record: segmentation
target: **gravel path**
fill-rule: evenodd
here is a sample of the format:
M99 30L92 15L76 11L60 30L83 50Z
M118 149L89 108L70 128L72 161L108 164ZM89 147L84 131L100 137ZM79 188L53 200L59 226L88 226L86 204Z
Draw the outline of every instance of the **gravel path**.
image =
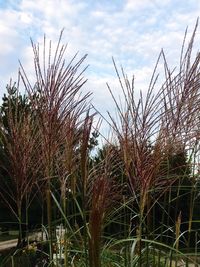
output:
M9 240L0 242L0 251L7 249L9 249L15 247L17 245L17 241L19 240L15 239L11 239L13 240Z

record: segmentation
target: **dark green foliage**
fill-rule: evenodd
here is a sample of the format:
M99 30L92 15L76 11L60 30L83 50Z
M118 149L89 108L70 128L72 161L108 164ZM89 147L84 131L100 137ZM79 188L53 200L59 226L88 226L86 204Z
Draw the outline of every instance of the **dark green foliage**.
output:
M174 237L175 239L176 229L176 223L180 215L181 221L181 231L186 233L182 239L182 246L186 246L185 240L187 240L187 235L189 218L190 210L190 202L192 187L192 176L189 163L188 162L187 153L184 151L180 151L167 156L166 160L162 163L160 172L162 175L166 175L166 178L169 182L167 188L163 192L159 192L161 195L154 207L154 211L157 229L159 235L161 230L165 234L161 234L161 241L165 240L170 244Z
M0 114L3 126L5 131L9 132L8 117L10 112L11 112L15 115L18 120L20 119L22 111L26 113L30 112L30 106L31 108L30 102L26 96L24 95L19 94L17 89L14 84L13 86L7 86L7 96L5 93L2 99L2 103L0 109Z

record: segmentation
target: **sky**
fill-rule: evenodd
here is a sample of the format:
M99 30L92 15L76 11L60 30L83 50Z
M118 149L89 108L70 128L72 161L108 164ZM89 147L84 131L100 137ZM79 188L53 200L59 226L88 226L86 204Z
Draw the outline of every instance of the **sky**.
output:
M181 47L186 27L188 27L189 34L193 31L197 18L200 13L200 0L194 0L83 0L0 0L0 98L6 90L6 85L10 80L11 77L14 82L17 78L17 73L20 59L29 77L33 77L33 54L31 48L30 37L36 43L42 44L44 34L55 43L57 41L61 30L64 28L62 43L68 43L67 55L67 59L71 58L78 50L80 57L86 54L88 54L85 64L90 64L84 76L88 79L85 90L90 90L93 94L93 102L97 109L103 113L112 108L113 103L107 88L106 83L108 82L116 95L121 93L112 61L113 56L118 67L122 66L129 77L135 76L135 89L146 91L159 52L164 49L168 61L172 68L178 65ZM198 28L196 48L198 50L200 43L198 40L200 31Z

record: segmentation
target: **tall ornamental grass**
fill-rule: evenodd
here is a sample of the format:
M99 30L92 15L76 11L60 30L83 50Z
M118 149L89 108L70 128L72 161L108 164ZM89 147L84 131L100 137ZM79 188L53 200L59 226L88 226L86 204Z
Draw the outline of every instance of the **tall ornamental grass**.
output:
M28 75L21 64L19 75L19 82L9 87L8 97L1 108L0 132L1 150L0 158L1 168L0 197L16 220L19 230L18 246L2 258L1 266L45 266L126 267L161 266L166 267L199 266L199 235L200 231L199 202L199 142L200 76L199 72L200 54L193 55L193 45L198 26L198 20L188 45L186 32L181 50L180 66L174 70L169 67L163 49L160 53L147 90L138 92L134 85L134 78L130 81L123 68L119 69L113 59L113 64L123 94L119 101L114 93L114 89L107 85L115 106L116 116L109 110L108 119L104 118L112 135L112 139L104 139L104 146L95 148L95 152L90 153L97 144L97 133L101 134L96 122L99 114L91 104L90 93L83 90L86 80L83 75L87 67L83 66L86 56L79 59L77 53L67 64L65 58L67 47L61 44L62 32L54 51L51 43L44 38L43 48L32 42L35 79L33 83L29 80ZM32 226L37 233L42 235L41 239L32 241L29 233ZM163 84L158 83L158 70L162 64ZM31 213L34 209L37 223L33 223ZM25 88L24 99L19 92L21 87Z

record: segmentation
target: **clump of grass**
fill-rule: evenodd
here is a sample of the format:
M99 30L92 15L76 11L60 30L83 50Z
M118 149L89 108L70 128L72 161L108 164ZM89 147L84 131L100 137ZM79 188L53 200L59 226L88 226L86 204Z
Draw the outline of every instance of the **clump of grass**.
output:
M18 245L20 245L24 237L24 225L28 224L27 211L31 202L33 186L37 178L37 173L39 166L39 162L36 162L36 160L40 161L40 157L35 159L35 150L37 146L37 142L38 136L33 117L31 113L31 104L27 98L20 95L19 88L11 84L8 89L9 93L7 100L7 105L2 109L1 118L1 142L4 152L1 159L1 165L3 168L4 174L7 178L1 182L1 190L0 192L1 196L9 208L17 219L19 227L19 232ZM25 213L22 209L26 211Z
M198 20L187 49L184 55L185 38L184 38L180 62L180 71L177 75L169 69L164 52L162 50L159 56L146 95L141 91L137 100L135 96L134 79L130 82L122 69L120 74L113 60L115 68L123 94L123 98L118 102L111 89L108 84L108 88L111 94L115 104L117 112L117 118L110 116L112 128L117 138L121 153L121 157L124 164L125 172L134 198L133 205L138 207L138 216L137 225L135 229L135 235L138 241L136 245L136 249L138 256L142 255L143 246L141 240L144 237L156 239L155 232L156 221L154 210L155 205L166 190L170 189L177 180L179 185L176 189L176 207L174 223L178 220L176 232L176 238L184 234L180 232L180 224L185 223L180 221L180 217L177 217L181 210L178 211L181 186L181 182L186 176L192 181L193 177L189 178L189 173L178 174L176 167L170 166L168 164L171 157L180 153L180 151L193 151L198 143L197 136L194 132L199 120L197 115L199 107L199 53L191 63L191 56L194 39L198 24ZM157 66L163 60L165 80L160 89L156 89L157 75ZM190 201L188 232L190 232L190 226L192 222L193 201ZM169 215L169 211L164 208L162 212ZM188 237L188 243L190 238L190 233ZM171 196L168 201L172 201ZM189 166L193 168L194 164ZM185 165L180 167L184 169Z
M89 266L91 267L93 266L98 267L102 266L101 264L102 244L103 240L102 236L106 218L108 216L113 205L117 206L117 204L121 196L119 186L117 186L114 175L112 173L113 168L112 163L115 167L116 161L114 158L116 156L114 151L112 149L108 149L104 159L102 162L95 166L92 172L90 179L90 183L89 196L90 200L89 219L89 254Z

